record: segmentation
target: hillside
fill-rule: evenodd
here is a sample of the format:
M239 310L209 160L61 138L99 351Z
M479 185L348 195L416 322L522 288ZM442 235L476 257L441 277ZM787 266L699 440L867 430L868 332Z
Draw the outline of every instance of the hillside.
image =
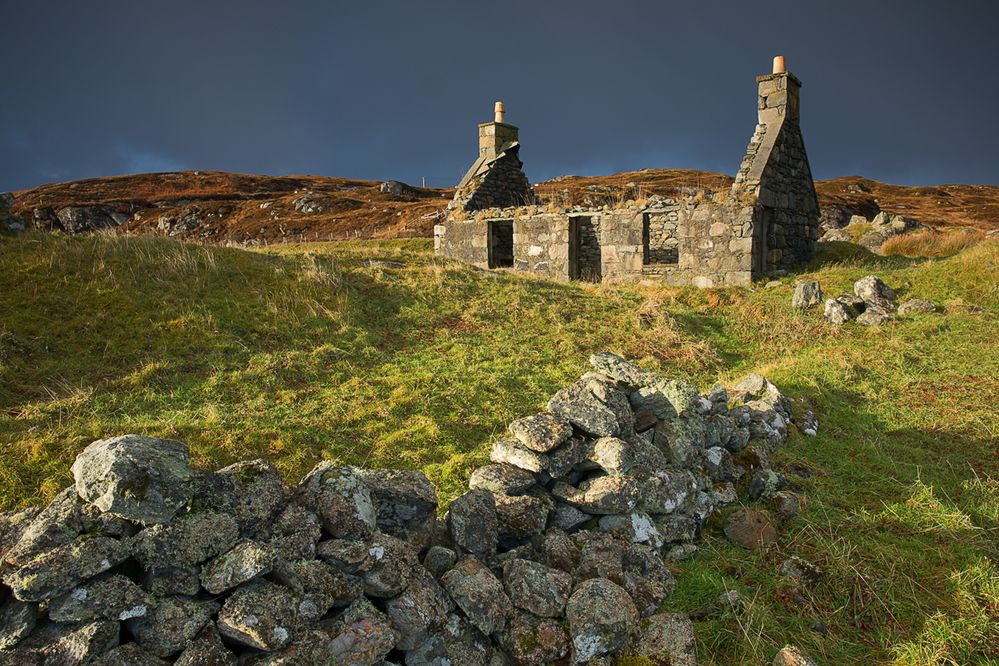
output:
M92 179L47 185L14 193L12 212L39 227L77 231L113 227L128 233L147 233L206 241L260 244L315 240L431 237L434 223L454 191L397 185L384 193L378 182L314 176L259 176L213 172L177 172ZM857 214L871 218L880 210L904 215L936 228L999 229L999 186L943 185L932 187L893 186L855 176L816 182L820 200L826 215L839 217ZM593 177L561 177L538 184L535 191L545 200L559 206L608 204L655 194L674 196L726 190L733 180L724 174L682 169L646 169L639 171Z
M261 249L202 247L161 238L73 237L28 232L0 238L0 456L0 510L49 500L69 482L68 462L94 438L125 431L177 438L191 445L196 464L211 468L263 455L291 481L324 457L347 463L422 469L449 500L461 491L469 470L487 461L490 441L502 435L505 423L541 408L552 392L585 371L590 352L613 350L667 375L690 377L703 390L759 370L793 397L809 399L821 423L817 437L791 436L772 462L805 498L805 508L769 549L742 551L709 524L697 556L671 566L679 584L666 607L691 614L729 589L738 590L746 603L697 620L698 651L704 664L761 664L786 642L802 646L822 664L891 663L906 665L995 663L999 612L996 569L999 493L995 405L999 403L999 284L996 277L999 243L986 242L950 258L930 260L878 257L843 242L823 244L821 258L774 289L709 291L562 284L460 266L434 257L428 240L299 244ZM813 310L801 314L789 305L795 277L815 277L830 294L847 293L856 279L874 272L901 294L941 302L947 313L901 318L881 328L831 325ZM825 569L821 585L802 594L776 573L781 561L794 553Z

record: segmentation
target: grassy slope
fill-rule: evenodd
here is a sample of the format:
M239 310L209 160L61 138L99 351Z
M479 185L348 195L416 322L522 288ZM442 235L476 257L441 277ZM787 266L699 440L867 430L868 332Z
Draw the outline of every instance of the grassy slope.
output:
M697 624L705 664L764 663L786 642L798 643L823 663L996 664L999 639L999 577L995 566L999 497L996 449L999 394L997 243L981 245L950 259L925 261L859 255L849 245L831 244L812 271L828 292L848 292L854 279L874 271L907 296L929 297L948 306L948 315L903 319L880 329L828 326L815 311L799 315L789 305L791 287L707 292L646 287L611 289L493 275L436 260L426 240L284 246L266 253L192 246L154 238L64 237L29 234L0 238L0 508L45 501L70 480L68 467L75 453L96 437L127 432L174 437L190 444L200 465L213 466L262 455L273 459L291 480L323 456L365 465L422 468L448 499L460 492L470 469L488 459L488 443L512 419L540 408L550 394L585 370L588 353L609 348L666 373L691 375L702 387L760 370L788 393L812 400L822 424L818 438L792 437L775 462L786 470L810 470L808 477L791 476L804 490L808 505L771 550L749 553L730 545L710 527L699 556L676 567L680 586L668 606L690 612L728 588L738 588L749 605ZM796 598L775 572L786 555L799 554L827 568L827 578L814 593ZM404 261L402 270L363 266L368 257ZM810 629L818 621L829 629L825 635Z

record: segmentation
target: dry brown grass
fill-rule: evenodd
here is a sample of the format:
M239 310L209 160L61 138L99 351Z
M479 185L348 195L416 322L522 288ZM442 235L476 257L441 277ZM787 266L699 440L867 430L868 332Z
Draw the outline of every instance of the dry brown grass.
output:
M881 247L882 255L898 255L910 257L941 257L952 256L965 249L983 242L987 239L986 231L966 229L941 233L929 231L905 234L889 238Z

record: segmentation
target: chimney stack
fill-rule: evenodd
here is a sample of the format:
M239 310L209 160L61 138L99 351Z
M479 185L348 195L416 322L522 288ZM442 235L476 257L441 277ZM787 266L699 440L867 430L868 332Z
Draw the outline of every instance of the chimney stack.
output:
M494 122L479 124L479 140L480 156L489 159L497 157L505 148L519 140L518 128L505 123L505 104L501 101L496 101L494 107Z
M795 76L786 70L785 56L779 55L773 58L773 73L757 77L758 87L758 115L760 124L779 124L785 121L799 122L799 92L801 83Z

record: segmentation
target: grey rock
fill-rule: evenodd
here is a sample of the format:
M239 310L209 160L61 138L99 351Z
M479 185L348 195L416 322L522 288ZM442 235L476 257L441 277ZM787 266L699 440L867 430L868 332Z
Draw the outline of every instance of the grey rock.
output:
M784 646L775 656L773 662L773 666L818 666L812 658L795 646Z
M447 620L449 602L443 590L431 574L422 567L415 567L408 586L402 593L385 602L385 611L392 625L400 635L396 647L402 650L412 650L427 641L431 635L441 632Z
M314 559L316 552L316 546L322 535L322 531L319 520L316 514L295 503L287 505L273 522L266 534L277 558L289 561L304 559Z
M879 326L888 322L892 319L891 313L887 310L879 306L869 303L865 310L856 319L857 323L867 326Z
M629 644L638 625L639 616L633 602L624 589L607 579L595 578L581 583L572 594L568 601L566 611L572 646L572 663L577 664L623 649Z
M550 516L549 522L551 527L555 527L566 532L571 532L582 526L591 519L590 515L571 505L561 502L557 502Z
M689 467L695 461L698 451L704 448L705 438L705 425L703 419L694 417L682 417L669 420L663 420L656 426L654 444L665 453L670 464L683 467Z
M876 305L889 312L895 309L897 302L897 297L893 290L879 278L870 274L854 283L854 292L857 297L861 298L867 303Z
M275 564L275 553L269 546L246 540L237 544L230 550L207 563L202 569L200 578L202 587L212 594L220 594L232 588L255 579L270 572Z
M696 481L689 471L667 468L659 471L649 478L640 482L638 509L646 513L653 514L668 514L680 510L689 504L696 492Z
M477 468L471 475L469 482L469 489L483 488L491 492L495 495L523 495L535 485L535 477L533 473L510 464L496 463Z
M335 606L346 606L362 596L364 591L363 581L353 575L347 574L321 561L315 560L302 560L294 562L278 562L272 576L273 580L297 592L301 599L298 609L299 614L305 619L310 621L319 619Z
M573 572L578 565L581 557L581 550L567 534L558 528L550 528L542 538L541 548L542 554L542 561L549 566L567 572Z
M509 439L494 441L490 453L490 460L495 463L505 464L531 472L536 472L548 471L549 465L547 456L530 450L520 444L519 440Z
M187 514L168 524L154 525L139 532L133 540L133 555L146 569L190 567L228 551L239 539L239 528L235 519L229 514L206 512Z
M200 568L196 565L189 565L171 566L167 565L149 568L143 571L140 580L142 587L152 594L158 597L171 595L194 596L200 591Z
M675 580L660 555L658 548L648 544L631 544L625 548L622 556L623 572L623 586L634 602L640 616L647 617L655 613L666 599L671 595L676 585Z
M660 450L651 443L637 439L628 441L613 437L602 437L591 442L586 449L586 459L598 468L612 474L628 474L642 478L667 465L667 460Z
M423 561L424 566L434 577L438 579L457 562L457 554L451 549L441 546L433 546L427 551Z
M593 578L606 578L618 584L624 584L624 557L627 543L614 538L609 534L598 532L580 532L573 535L573 539L580 548L580 553L577 566L572 573L574 580L578 582Z
M797 309L803 310L821 303L824 295L817 280L806 280L796 284L792 299L792 306Z
M618 415L607 405L595 396L589 381L580 380L556 393L549 402L547 408L553 414L571 423L582 430L596 436L617 436L621 431L621 426L618 420Z
M616 538L635 543L648 543L659 549L663 544L662 538L658 531L652 518L645 513L634 511L627 514L606 515L599 519L598 526L601 530L610 533Z
M570 648L568 633L562 623L554 619L537 617L529 613L519 612L514 613L501 641L516 664L531 666L555 663L567 656Z
M285 493L281 477L276 468L265 460L256 460L235 463L218 471L218 476L232 484L231 499L231 511L239 524L240 532L243 536L253 537L281 511L285 502Z
M563 614L568 597L572 590L572 577L567 573L526 559L512 559L503 565L503 584L512 603L516 607L542 617L559 617Z
M814 564L797 556L792 556L783 561L780 567L780 574L797 584L807 588L812 588L817 584L824 574L823 570Z
M361 471L361 477L369 488L374 502L377 507L377 528L383 532L410 542L416 549L421 550L426 546L432 524L435 520L439 500L433 486L424 474L417 471L377 469Z
M92 666L165 666L168 662L146 652L138 643L132 642L113 648L88 663Z
M33 630L36 624L38 609L37 604L22 602L12 597L0 604L0 650L6 650L13 647Z
M734 463L731 453L721 446L709 448L704 450L702 459L705 470L712 481L717 482L733 482L738 481L744 471Z
M495 510L497 518L499 543L506 545L514 544L528 540L542 533L547 525L548 517L552 509L552 503L549 498L529 495L510 496L500 495L495 497Z
M99 620L114 620L121 621L144 616L157 605L155 600L133 581L123 575L113 575L106 578L96 579L74 588L66 594L51 600L49 604L49 618L54 621L63 623Z
M519 419L510 424L509 429L511 433L524 447L537 452L546 453L557 447L569 439L572 435L572 428L568 420L559 418L549 413L542 413Z
M10 545L3 559L9 564L19 566L50 550L74 541L83 530L83 516L81 508L81 501L73 486L59 493L51 503L25 524L26 516L22 516L16 523L11 520L8 525Z
M786 522L797 516L800 512L802 507L801 500L795 493L786 490L775 493L771 501L772 507L777 517L781 520Z
M481 559L487 559L495 551L497 544L498 522L495 499L492 493L482 488L477 488L467 492L453 501L450 505L447 517L447 521L451 537L455 545L464 551L472 553Z
M361 573L365 594L377 598L389 598L401 593L409 584L411 575L418 565L418 555L408 543L385 534L379 534L369 542L368 552L372 560L371 566Z
M923 299L908 299L900 305L897 312L901 316L906 316L916 314L929 314L937 312L939 308L934 302Z
M14 649L16 659L3 664L31 663L73 666L91 663L104 653L116 647L119 639L119 623L110 621L94 621L96 622L67 624L49 623L38 627Z
M182 443L172 440L144 437L137 435L126 435L93 442L78 455L72 467L77 491L81 497L105 512L141 523L164 523L170 521L192 497L192 475L188 447Z
M848 307L836 299L827 299L824 306L824 317L833 324L844 324L852 319L853 315Z
M235 666L237 659L235 654L224 645L214 623L209 623L191 640L175 662L175 666Z
M180 652L185 648L188 642L196 637L202 629L210 623L213 615L219 610L219 605L211 601L201 601L180 597L166 597L158 599L156 607L143 617L130 620L126 623L138 643L149 653L165 658Z
M81 538L40 555L15 571L4 576L4 582L10 587L17 598L22 601L43 601L65 593L81 583L110 569L127 559L130 553L127 545L117 540L106 537Z
M473 625L487 635L503 631L514 607L500 582L487 567L474 557L468 556L459 561L457 565L442 576L441 583L443 587Z
M600 515L607 514L626 513L635 508L639 499L639 486L637 481L631 477L608 475L585 480L576 487L561 482L556 484L551 492L555 497L575 506L586 513Z
M407 666L479 666L490 663L493 652L489 639L477 629L456 613L451 613L443 632L429 639L415 649L406 653L405 661Z
M677 613L664 613L655 615L643 621L640 638L634 644L634 656L644 657L655 663L664 663L673 666L697 666L696 641L692 622L687 616Z
M356 601L338 618L330 633L333 637L329 644L329 653L332 663L353 666L374 666L380 663L395 646L399 635L393 628L387 617L376 609L370 602L363 598Z
M783 482L782 477L771 469L758 469L753 473L748 492L750 500L771 500L779 490Z
M9 550L19 543L24 533L42 511L38 508L34 507L0 513L0 564L4 561ZM40 553L41 551L32 553L32 557ZM73 535L70 539L77 535Z
M225 601L218 615L217 626L221 636L237 643L262 650L273 651L288 645L300 627L301 619L298 613L300 598L298 594L286 587L266 581L259 581L253 584L240 587Z
M358 469L351 467L338 467L330 461L322 461L299 484L297 495L301 505L316 513L324 529L334 538L366 538L372 534L377 524L377 511L370 491Z

